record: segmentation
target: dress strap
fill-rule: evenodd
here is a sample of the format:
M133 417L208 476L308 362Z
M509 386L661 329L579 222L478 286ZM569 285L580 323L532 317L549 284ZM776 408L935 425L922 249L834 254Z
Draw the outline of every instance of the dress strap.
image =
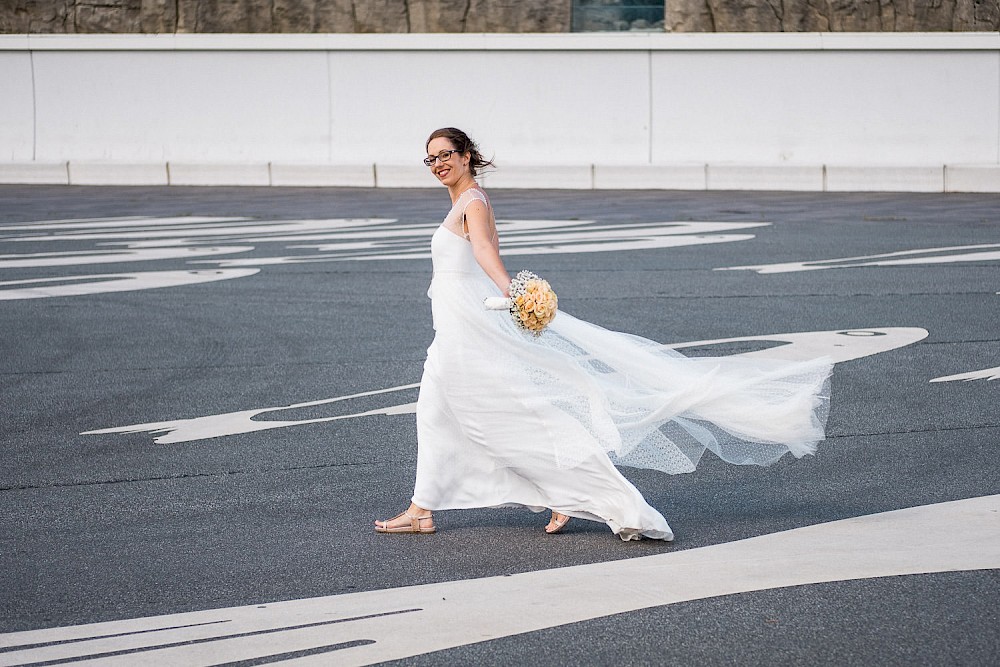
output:
M459 202L461 205L461 210L464 216L465 211L470 204L474 201L480 201L490 208L490 203L488 198L484 192L475 188L471 188L460 195ZM461 199L465 199L464 203Z
M492 212L491 205L487 196L484 192L476 188L470 188L461 194L455 205L460 205L461 215L461 229L462 235L467 241L470 238L466 221L465 212L469 205L474 201L481 201L487 208L490 213L490 217L492 222ZM496 234L495 222L494 224L491 241L495 238Z

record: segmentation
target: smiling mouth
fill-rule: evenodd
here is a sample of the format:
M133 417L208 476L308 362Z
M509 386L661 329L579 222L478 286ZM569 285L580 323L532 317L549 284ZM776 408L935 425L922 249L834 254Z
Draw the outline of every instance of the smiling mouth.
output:
M436 176L440 179L440 178L444 178L449 172L450 174L450 169L448 168L444 168L436 172Z

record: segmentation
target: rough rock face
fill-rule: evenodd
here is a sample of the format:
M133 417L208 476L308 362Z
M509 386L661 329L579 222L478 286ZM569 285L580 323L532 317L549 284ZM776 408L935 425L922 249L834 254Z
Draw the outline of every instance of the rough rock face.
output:
M0 0L0 33L207 33L218 32L303 33L326 32L367 33L432 32L567 32L570 24L570 0L83 0Z
M789 32L896 31L1000 31L1000 0L666 0L666 30L679 32L784 31Z
M57 33L340 32L562 32L570 30L571 0L0 0L0 33ZM682 32L779 31L1000 31L1000 0L666 0L666 31Z

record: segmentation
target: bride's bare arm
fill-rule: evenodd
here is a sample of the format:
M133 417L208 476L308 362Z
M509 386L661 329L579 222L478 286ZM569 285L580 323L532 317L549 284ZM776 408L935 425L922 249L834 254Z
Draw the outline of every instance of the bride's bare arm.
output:
M488 207L482 202L477 200L470 203L465 210L466 221L469 237L474 255L478 263L484 271L494 282L502 292L504 296L509 296L508 289L510 282L510 277L499 254L495 231Z

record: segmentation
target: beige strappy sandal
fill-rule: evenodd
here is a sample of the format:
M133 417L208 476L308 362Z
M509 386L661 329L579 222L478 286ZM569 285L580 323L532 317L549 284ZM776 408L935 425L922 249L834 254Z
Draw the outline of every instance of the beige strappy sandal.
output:
M410 519L410 525L406 525L393 527L388 527L387 525L375 525L375 531L381 533L401 533L424 534L431 534L436 532L436 527L433 525L433 515L422 516L418 517L404 511L404 512L390 519L383 521L382 524L387 524L404 516ZM422 527L419 522L430 520L432 523L429 527Z
M545 532L549 534L554 534L559 532L566 526L569 521L571 517L567 515L562 515L562 519L552 519L549 521L555 525L551 530L546 525ZM552 514L556 514L555 512Z

